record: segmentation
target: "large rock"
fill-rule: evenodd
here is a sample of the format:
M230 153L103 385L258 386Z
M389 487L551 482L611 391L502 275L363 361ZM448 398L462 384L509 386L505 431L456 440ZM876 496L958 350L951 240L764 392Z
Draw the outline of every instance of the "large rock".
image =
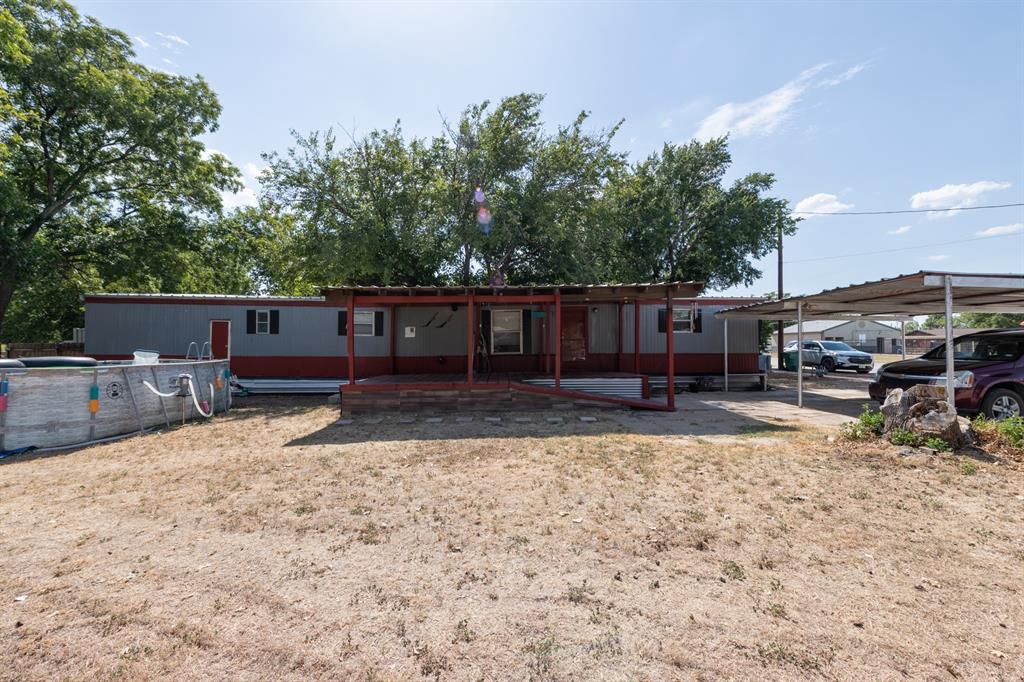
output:
M890 391L881 409L885 417L883 434L887 436L894 430L901 429L917 434L923 439L938 438L946 442L954 449L962 447L965 443L965 436L955 411L948 404L945 399L945 386L916 385L907 390L897 389Z

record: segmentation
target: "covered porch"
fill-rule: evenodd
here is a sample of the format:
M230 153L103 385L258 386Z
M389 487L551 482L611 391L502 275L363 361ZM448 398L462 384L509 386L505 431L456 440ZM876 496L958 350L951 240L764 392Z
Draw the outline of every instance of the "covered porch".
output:
M354 405L412 409L417 401L430 407L464 409L472 402L491 403L508 401L531 402L537 407L584 401L658 410L675 410L675 393L669 390L664 401L652 400L646 375L639 370L652 359L641 357L641 309L655 306L664 310L664 320L675 320L674 299L695 298L704 286L697 282L671 282L642 284L439 288L429 287L333 287L322 290L326 299L343 310L338 320L344 319L347 380L340 385L343 412ZM377 319L386 329L374 330L384 345L373 358L362 358L357 350L357 325L370 318L363 310L384 311ZM616 315L605 353L589 353L589 311ZM675 367L674 333L665 333L664 352L659 360L670 386L674 385ZM433 310L420 325L396 324L396 319L410 320L410 310ZM442 353L427 359L402 350L417 347ZM632 336L628 345L624 337L627 327ZM353 333L347 333L349 320L353 321Z

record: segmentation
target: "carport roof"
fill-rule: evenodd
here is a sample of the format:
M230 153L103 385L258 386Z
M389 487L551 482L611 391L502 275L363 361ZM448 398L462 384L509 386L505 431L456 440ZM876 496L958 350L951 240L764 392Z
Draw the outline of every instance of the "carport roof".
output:
M817 294L793 297L733 308L716 313L716 317L779 320L796 320L798 304L803 304L803 319L897 319L918 315L945 314L945 280L950 277L954 312L987 312L1024 313L1024 274L955 273L931 271L920 272L823 291Z

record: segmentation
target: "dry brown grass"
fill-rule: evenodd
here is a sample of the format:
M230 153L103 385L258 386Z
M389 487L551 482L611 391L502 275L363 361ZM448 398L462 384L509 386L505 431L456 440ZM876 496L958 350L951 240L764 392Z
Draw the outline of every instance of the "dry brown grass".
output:
M755 678L900 679L1019 679L1024 671L1022 484L1020 472L983 462L968 476L954 457L911 462L873 446L835 446L821 432L748 429L735 437L631 434L604 415L597 424L529 424L333 425L335 410L263 400L210 423L54 456L9 461L0 466L0 679L88 679L627 680Z

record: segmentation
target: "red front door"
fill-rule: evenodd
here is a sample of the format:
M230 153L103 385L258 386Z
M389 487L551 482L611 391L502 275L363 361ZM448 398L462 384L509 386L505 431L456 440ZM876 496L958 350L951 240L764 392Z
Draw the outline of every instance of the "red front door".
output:
M212 355L214 359L230 359L230 320L211 320L210 325L210 347Z
M572 307L564 307L561 312L561 352L563 364L584 362L587 357L587 308L583 306L574 306Z

